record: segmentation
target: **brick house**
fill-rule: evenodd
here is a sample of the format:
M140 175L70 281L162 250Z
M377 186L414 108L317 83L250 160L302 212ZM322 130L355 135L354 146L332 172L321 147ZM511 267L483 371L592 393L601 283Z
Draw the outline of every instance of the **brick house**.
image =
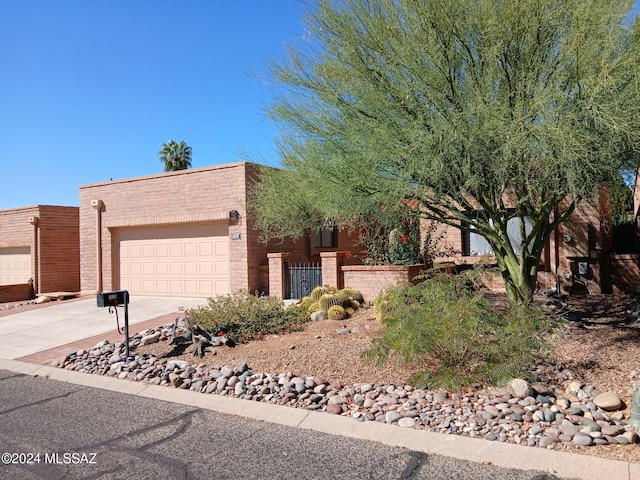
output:
M609 274L610 266L607 254L612 248L612 220L608 189L602 187L596 200L583 200L569 218L559 225L545 246L540 262L538 279L541 289L553 288L558 283L575 284L592 293L609 293L611 289ZM444 263L448 262L460 265L468 265L476 263L485 255L491 258L490 246L483 237L448 226L440 226L434 235L441 236L440 247L456 254L441 257L436 261ZM497 278L493 286L499 288L502 282L501 278ZM519 238L518 225L514 225L514 235ZM560 204L560 212L567 205ZM423 231L427 228L425 223Z
M127 289L133 295L158 295L212 297L244 289L269 293L267 253L287 252L289 262L319 260L319 252L352 248L346 232L328 232L315 237L307 236L295 241L275 241L265 244L260 241L258 232L247 215L247 202L251 186L258 176L258 166L247 161L80 186L80 231L81 289L83 293Z
M78 292L80 287L79 232L79 209L75 207L37 205L37 206L0 210L0 301L12 301L32 298L34 294L57 292Z

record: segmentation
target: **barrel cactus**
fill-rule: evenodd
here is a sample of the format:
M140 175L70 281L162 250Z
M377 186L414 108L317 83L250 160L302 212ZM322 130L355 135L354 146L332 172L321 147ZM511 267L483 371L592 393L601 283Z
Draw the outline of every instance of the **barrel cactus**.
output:
M358 302L360 305L364 303L364 299L361 293L361 292L356 289L348 287L344 287L341 291L342 292L349 297L354 300Z
M390 295L385 290L374 300L373 305L374 316L375 316L377 320L382 322L384 316L387 312L390 299L389 300Z
M327 316L329 320L343 320L348 317L345 311L345 310L342 306L338 305L334 305L329 308L327 312Z
M317 311L321 310L320 303L316 301L317 302L312 302L308 308L308 312L311 313L317 312Z
M310 306L313 302L310 297L306 297L308 296L304 297L299 301L297 305L303 310L308 310Z
M329 288L330 287L324 286L317 286L311 291L310 296L313 302L319 301L320 297L324 294L328 292Z
M319 301L321 309L327 311L333 306L342 306L346 297L340 295L336 293L326 293L321 296Z

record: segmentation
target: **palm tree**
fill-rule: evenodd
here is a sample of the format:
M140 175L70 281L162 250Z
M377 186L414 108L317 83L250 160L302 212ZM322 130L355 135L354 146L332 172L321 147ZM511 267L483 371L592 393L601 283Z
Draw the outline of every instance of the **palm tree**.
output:
M164 172L183 170L191 167L192 148L183 141L176 143L173 139L168 142L162 144L162 148L158 153L160 161L164 163Z

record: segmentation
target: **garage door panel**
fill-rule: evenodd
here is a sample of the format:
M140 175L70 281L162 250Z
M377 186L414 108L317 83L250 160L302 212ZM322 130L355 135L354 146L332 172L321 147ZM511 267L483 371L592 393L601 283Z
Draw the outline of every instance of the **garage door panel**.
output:
M118 273L119 277L119 288L128 290L133 294L156 294L182 296L212 297L229 293L229 244L228 225L222 222L218 224L198 224L140 228L121 229L116 232Z
M4 248L0 249L0 285L23 284L28 282L31 277L31 260L30 247L13 247L11 248Z
M228 295L230 292L229 282L216 282L215 289L217 293L218 291L218 295Z
M229 246L228 242L216 242L215 245L215 255L218 256L229 256Z
M215 265L215 274L221 276L227 276L229 273L229 265L227 261L227 263L221 262L216 262Z
M160 262L156 264L156 274L159 278L161 276L165 276L169 275L169 264L166 262Z
M204 261L200 263L200 267L199 274L202 276L208 276L213 274L214 272L214 263L212 262L206 262Z
M159 280L156 283L156 285L157 293L162 294L168 294L170 293L169 286L169 281Z
M214 243L212 242L201 242L199 246L199 255L202 256L213 256L215 253Z

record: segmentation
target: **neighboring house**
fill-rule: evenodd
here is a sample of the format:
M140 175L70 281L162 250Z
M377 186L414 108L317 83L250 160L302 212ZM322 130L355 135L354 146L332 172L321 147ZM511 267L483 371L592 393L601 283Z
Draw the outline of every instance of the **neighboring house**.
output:
M247 205L250 189L259 172L258 165L243 162L105 182L80 186L80 220L81 292L88 293L125 289L133 295L157 295L211 297L228 294L239 289L269 293L267 253L288 252L290 261L309 261L319 257L319 252L353 248L345 240L347 233L326 232L318 236L308 236L295 241L274 241L265 245L259 239L260 232L255 229L247 215Z
M80 287L79 209L74 207L37 205L37 206L0 210L0 301L11 301L32 298L34 294L58 292L78 292Z

